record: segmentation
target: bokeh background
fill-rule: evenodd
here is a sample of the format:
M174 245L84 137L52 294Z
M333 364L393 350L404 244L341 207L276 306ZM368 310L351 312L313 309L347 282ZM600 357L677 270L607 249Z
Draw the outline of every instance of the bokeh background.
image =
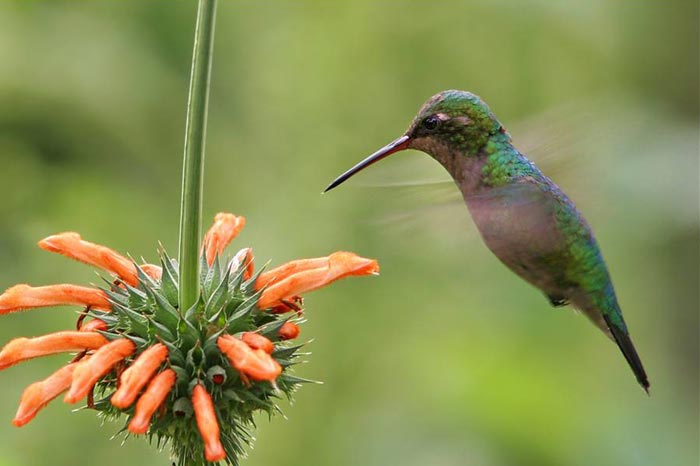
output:
M309 295L303 337L314 339L310 361L296 372L326 384L303 387L285 419L260 419L257 443L245 465L623 466L698 465L698 257L698 5L696 1L580 1L538 1L220 2L217 27L206 170L205 218L224 210L247 216L248 225L235 244L254 246L259 263L317 256L343 248L381 260L382 277L348 280ZM93 270L38 250L35 241L56 231L77 230L86 238L153 261L158 241L176 252L181 161L187 85L196 5L194 1L4 2L0 6L0 289L17 283L98 282ZM533 159L571 194L594 227L610 267L627 321L652 380L652 398L645 397L615 346L583 318L566 309L551 309L541 294L515 277L486 250L440 169L422 154L404 152L328 195L319 193L334 176L402 132L424 99L445 88L469 89L481 95ZM141 440L110 439L122 424L102 425L95 415L55 402L22 430L9 425L23 387L53 371L65 357L31 361L0 373L0 465L74 465L169 464L167 452L157 452ZM2 317L0 341L58 330L74 325L74 309L45 309Z

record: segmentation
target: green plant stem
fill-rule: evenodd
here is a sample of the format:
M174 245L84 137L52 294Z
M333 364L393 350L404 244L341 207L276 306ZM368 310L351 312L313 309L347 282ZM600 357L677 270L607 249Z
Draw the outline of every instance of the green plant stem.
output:
M179 300L180 308L183 312L196 303L199 298L200 289L199 276L199 253L202 225L203 170L205 150L206 127L216 12L216 0L199 0L193 52L188 101L184 153L179 238Z

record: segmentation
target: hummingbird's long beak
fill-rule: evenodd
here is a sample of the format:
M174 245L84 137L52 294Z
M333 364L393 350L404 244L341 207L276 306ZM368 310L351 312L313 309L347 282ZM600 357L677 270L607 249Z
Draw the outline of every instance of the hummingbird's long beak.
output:
M324 191L324 193L336 187L363 169L396 152L407 149L410 139L408 135L404 135L378 150L336 178Z

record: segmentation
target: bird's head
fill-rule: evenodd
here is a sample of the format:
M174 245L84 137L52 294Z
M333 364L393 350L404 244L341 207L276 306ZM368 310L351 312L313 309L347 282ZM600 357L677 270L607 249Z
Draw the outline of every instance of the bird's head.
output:
M403 135L374 153L338 177L325 189L327 191L337 186L358 172L372 164L394 153L407 149L414 149L422 151L443 162L445 158L463 156L476 156L494 134L505 133L505 130L482 99L468 91L448 90L434 95L423 105L408 129Z

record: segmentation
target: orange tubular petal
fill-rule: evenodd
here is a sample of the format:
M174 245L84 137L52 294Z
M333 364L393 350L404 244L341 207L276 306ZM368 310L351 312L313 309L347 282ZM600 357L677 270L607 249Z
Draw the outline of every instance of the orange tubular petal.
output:
M107 324L103 320L97 319L93 319L82 326L79 331L82 332L94 332L99 330L102 331L107 331Z
M153 378L146 389L137 402L133 416L128 426L128 430L135 434L145 434L148 430L151 417L166 399L176 381L176 373L171 369L165 369Z
M208 264L212 265L217 254L221 254L228 244L238 235L245 225L245 218L241 216L239 217L229 213L218 213L215 217L214 223L206 233L203 242L203 246Z
M107 343L106 338L95 332L67 331L57 332L34 338L18 338L13 340L6 344L0 353L0 369L4 369L22 361L34 358L63 352L78 351L100 348Z
M47 237L38 243L41 248L48 251L58 253L73 259L105 270L116 275L130 285L134 286L138 283L136 269L131 260L123 256L110 248L83 240L79 234L74 232L67 232Z
M282 340L287 340L294 339L299 336L300 330L298 326L292 322L285 322L279 330L278 333Z
M205 459L210 462L222 461L227 456L220 441L220 430L211 396L201 384L197 384L193 389L192 398L192 404L197 424L199 430L204 444L205 452Z
M243 280L249 280L252 276L254 272L254 259L253 254L251 248L244 248L235 255L233 260L232 271L237 271L241 267L245 267L243 274Z
M271 355L274 350L274 344L270 340L263 336L259 334L252 332L244 332L241 337L241 340L248 345L251 349L260 349Z
M89 306L93 308L104 310L112 310L106 295L102 290L74 285L64 284L35 287L24 284L20 284L7 289L0 297L0 315L31 308L65 305L72 305Z
M149 381L167 357L168 353L167 347L161 343L157 343L140 354L132 365L121 374L119 387L111 398L111 402L116 408L125 409L132 405L136 399L140 391Z
M17 412L12 422L16 427L20 427L26 424L32 420L40 410L61 393L70 387L72 379L72 375L77 363L72 363L63 367L44 380L29 385L23 392Z
M295 260L279 266L266 272L261 273L255 283L257 291L265 286L278 282L296 273L307 270L315 269L327 266L329 258L328 256L316 258Z
M144 273L153 279L157 281L161 280L162 276L162 269L160 266L152 264L144 264L140 266Z
M280 305L281 301L295 295L320 288L331 283L336 280L349 276L357 276L373 274L377 274L379 270L378 264L375 260L363 258L353 253L345 252L335 252L328 257L327 264L321 267L297 272L281 280L276 280L264 290L258 303L259 309L266 309Z
M70 389L63 400L69 403L75 403L87 395L98 380L110 371L115 364L132 354L136 348L134 343L130 340L125 338L121 338L110 342L101 347L88 359L80 362L79 366L75 370L73 374L73 380Z
M262 380L273 381L281 374L282 368L278 362L263 350L259 349L255 350L250 347L244 342L230 335L222 335L217 341L218 347L227 358L232 366L244 374L255 380L262 381Z
M300 316L303 308L303 299L300 295L295 295L284 299L281 303L274 306L269 309L269 313L270 312L278 314L285 313L291 311L296 311Z

